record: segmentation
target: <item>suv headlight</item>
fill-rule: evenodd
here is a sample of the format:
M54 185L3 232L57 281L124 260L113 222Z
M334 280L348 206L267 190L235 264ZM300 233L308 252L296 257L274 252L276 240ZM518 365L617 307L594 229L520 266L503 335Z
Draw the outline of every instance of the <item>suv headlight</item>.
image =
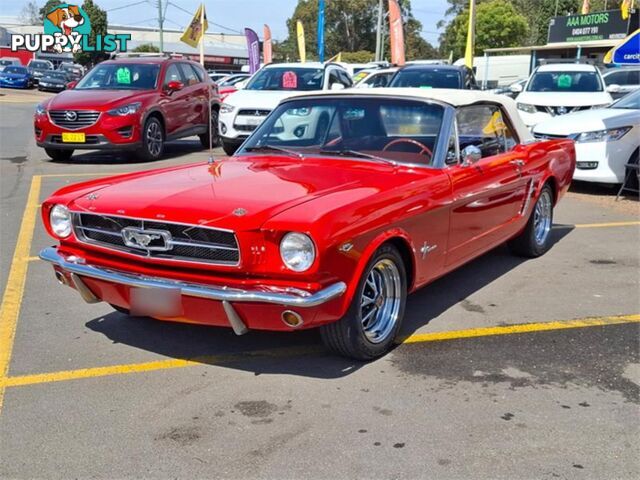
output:
M35 112L36 115L45 115L46 113L46 109L42 104L38 104L36 107Z
M537 111L536 107L534 105L517 102L517 109L523 111L527 113L536 113Z
M572 136L575 142L579 143L600 142L616 141L623 137L631 128L630 126L620 128L596 131L579 133Z
M67 207L63 205L57 204L51 209L49 217L52 231L60 238L65 238L69 236L72 230L71 215Z
M222 103L220 107L220 113L227 114L227 113L231 113L235 110L235 106L231 105L227 103Z
M137 102L115 108L108 111L107 113L112 116L124 116L134 114L139 110L141 106L141 102Z
M312 265L316 256L315 245L309 236L303 233L291 232L284 236L280 244L280 252L282 260L286 267L291 270L297 272L302 272L308 270Z

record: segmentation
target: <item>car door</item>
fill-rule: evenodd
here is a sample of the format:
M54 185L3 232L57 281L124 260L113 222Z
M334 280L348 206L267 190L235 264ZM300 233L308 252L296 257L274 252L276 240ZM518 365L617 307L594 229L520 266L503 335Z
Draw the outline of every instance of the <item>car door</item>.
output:
M450 214L450 230L447 259L447 265L460 264L505 240L512 233L507 226L520 218L529 182L526 165L526 150L515 148L518 142L516 135L499 106L492 104L483 104L458 108L456 119L456 138L452 140L452 147L459 155L450 152L447 157L449 165L447 169L452 185L452 200ZM479 158L472 159L474 150Z
M187 107L185 112L186 116L186 121L185 128L193 128L207 125L203 114L208 111L207 104L207 90L205 85L193 66L187 63L178 63L185 81L185 86L184 90L188 97Z
M177 63L170 63L165 70L162 85L161 107L163 111L165 120L165 127L167 136L175 135L178 131L182 129L186 122L186 114L188 110L188 92L185 92L185 81L179 68ZM168 86L171 81L177 81L183 83L183 89L176 91L169 91Z

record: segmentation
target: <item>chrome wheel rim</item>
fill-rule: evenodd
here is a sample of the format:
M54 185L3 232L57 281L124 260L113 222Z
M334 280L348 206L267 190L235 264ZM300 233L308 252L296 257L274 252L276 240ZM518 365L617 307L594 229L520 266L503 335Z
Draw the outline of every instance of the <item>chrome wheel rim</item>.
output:
M534 232L535 240L538 245L543 245L546 241L551 230L552 216L552 202L550 193L547 190L543 191L535 205L534 214Z
M155 157L160 155L162 148L162 132L160 126L157 122L152 122L148 125L146 134L147 142L147 147L150 154Z
M400 273L394 262L388 259L384 259L377 262L369 272L362 290L360 301L360 314L361 322L365 336L371 343L381 343L388 338L398 321L401 305L401 295L402 283Z

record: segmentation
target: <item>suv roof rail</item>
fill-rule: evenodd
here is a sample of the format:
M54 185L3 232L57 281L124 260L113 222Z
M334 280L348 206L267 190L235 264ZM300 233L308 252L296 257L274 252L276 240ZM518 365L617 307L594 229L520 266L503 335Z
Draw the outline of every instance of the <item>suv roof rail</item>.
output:
M173 55L167 53L153 52L125 52L121 53L119 52L115 54L114 53L113 58L126 58L149 57L160 57L169 58Z

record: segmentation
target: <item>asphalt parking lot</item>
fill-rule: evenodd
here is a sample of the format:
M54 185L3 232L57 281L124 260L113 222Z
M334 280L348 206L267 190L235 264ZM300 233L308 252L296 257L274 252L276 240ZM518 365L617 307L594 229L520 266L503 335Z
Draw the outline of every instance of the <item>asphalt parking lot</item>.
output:
M413 295L408 302L402 344L382 359L366 364L331 356L324 351L313 331L284 334L250 332L241 338L226 330L123 317L105 304L87 305L71 289L57 285L50 267L37 259L38 250L53 243L42 228L37 205L64 184L89 178L208 159L195 137L168 145L166 159L152 163L133 163L126 157L82 152L67 163L52 162L33 144L31 118L35 103L28 94L0 94L0 284L4 293L0 321L0 476L4 478L453 478L625 478L640 477L638 438L640 431L640 321L639 272L640 208L633 198L615 202L613 191L577 184L556 209L553 247L543 258L525 261L500 247Z

